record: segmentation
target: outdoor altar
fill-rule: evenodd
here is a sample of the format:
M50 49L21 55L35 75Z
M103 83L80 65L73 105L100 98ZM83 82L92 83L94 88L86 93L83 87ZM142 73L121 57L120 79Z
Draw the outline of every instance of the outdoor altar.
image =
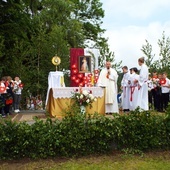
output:
M74 87L60 87L58 88L51 88L49 94L48 100L46 108L50 116L59 118L64 116L64 112L68 107L68 106L72 105L74 101L72 98L73 92L78 88ZM97 100L96 101L92 103L92 107L90 108L88 105L86 108L86 112L89 114L93 114L96 112L102 115L106 114L105 113L105 89L100 87L82 87L82 90L91 90L91 91L93 95Z
M69 106L73 104L74 100L72 98L73 93L76 89L81 87L83 91L84 90L90 90L92 94L96 99L96 101L92 103L92 107L86 106L85 111L90 114L94 114L96 112L100 114L105 114L105 89L96 86L99 74L98 65L98 60L100 53L98 49L78 48L71 48L70 51L70 86L72 87L65 87L64 80L64 76L63 72L59 71L49 73L48 82L48 88L46 100L46 109L52 117L62 117L63 115L64 110L68 108ZM61 61L59 57L53 57L52 62L54 65L58 65L62 62Z

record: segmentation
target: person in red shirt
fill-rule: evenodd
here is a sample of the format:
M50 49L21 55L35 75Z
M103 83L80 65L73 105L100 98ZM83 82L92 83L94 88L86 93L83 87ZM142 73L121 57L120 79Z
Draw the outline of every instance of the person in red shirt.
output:
M13 82L11 76L7 76L6 79L5 84L7 91L6 89L7 93L5 101L5 109L4 107L5 111L5 114L8 115L12 114L11 109L12 111L12 107L11 107L13 103Z
M2 77L0 83L0 114L4 119L6 117L5 110L4 111L5 105L5 101L6 89L5 85L6 77Z

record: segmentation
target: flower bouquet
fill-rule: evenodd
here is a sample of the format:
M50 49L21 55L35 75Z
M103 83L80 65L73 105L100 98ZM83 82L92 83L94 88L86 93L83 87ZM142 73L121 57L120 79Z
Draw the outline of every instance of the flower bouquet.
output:
M92 103L97 100L92 93L92 92L91 90L87 91L89 90L85 90L79 89L81 90L76 89L73 93L72 99L74 99L76 103L80 106L86 106L84 107L89 106L90 106L91 109L92 107Z

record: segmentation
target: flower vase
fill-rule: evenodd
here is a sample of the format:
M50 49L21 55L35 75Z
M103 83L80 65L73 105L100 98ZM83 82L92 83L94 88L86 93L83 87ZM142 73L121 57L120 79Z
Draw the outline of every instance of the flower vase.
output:
M86 111L86 107L82 105L81 107L80 105L80 112L81 114L85 114Z

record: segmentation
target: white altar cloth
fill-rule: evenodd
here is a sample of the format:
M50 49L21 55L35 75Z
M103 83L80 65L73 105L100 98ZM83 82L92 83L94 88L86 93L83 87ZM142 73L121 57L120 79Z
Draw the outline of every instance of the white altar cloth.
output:
M49 72L48 79L48 87L46 99L46 105L48 100L49 94L49 92L51 88L61 87L65 87L64 79L64 75L62 71L57 71L53 72Z
M60 88L55 88L51 89L53 90L53 97L57 99L58 98L71 98L73 94L76 90L79 90L79 87L64 87ZM93 96L98 98L99 97L103 97L104 95L104 89L100 87L82 87L82 91L83 90L91 91L93 95Z

